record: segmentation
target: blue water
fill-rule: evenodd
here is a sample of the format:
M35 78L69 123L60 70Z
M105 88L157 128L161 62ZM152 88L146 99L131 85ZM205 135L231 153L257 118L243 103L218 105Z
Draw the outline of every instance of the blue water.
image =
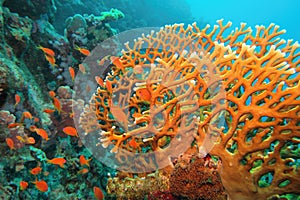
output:
M240 22L246 22L249 26L253 27L256 25L263 25L267 26L271 23L274 23L278 25L283 29L286 29L286 34L282 37L285 39L292 39L300 41L300 1L296 0L253 0L249 1L233 0L220 0L208 1L190 0L186 0L190 5L193 16L198 20L205 23L214 24L217 20L222 18L226 21L232 21L234 27L239 26Z

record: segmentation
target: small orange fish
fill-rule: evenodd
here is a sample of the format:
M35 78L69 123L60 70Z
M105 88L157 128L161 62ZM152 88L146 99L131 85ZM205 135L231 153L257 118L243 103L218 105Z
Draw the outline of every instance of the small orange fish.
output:
M69 66L69 71L72 81L73 83L75 78L75 73L74 68L70 67Z
M34 118L34 122L36 122L36 123L40 121L39 118L35 117Z
M31 183L35 184L36 188L40 191L43 192L47 192L48 190L48 184L43 180L38 180L40 181L37 180Z
M42 168L38 166L30 170L30 173L34 175L36 175L40 173L41 173L42 169Z
M70 118L73 118L74 117L74 113L72 111L69 115Z
M110 59L112 64L113 64L118 68L122 70L124 69L124 67L119 57L113 56L111 56Z
M43 174L45 176L47 176L51 173L49 171L45 171Z
M64 128L63 131L65 134L72 136L78 137L77 131L74 127L68 126Z
M22 118L23 117L27 118L32 119L33 117L30 112L27 111L23 112Z
M18 135L17 137L16 135L16 137L20 142L28 144L34 144L35 143L35 139L32 137L26 137L28 136L23 137Z
M143 100L148 101L152 100L151 99L151 94L149 90L145 88L141 88L141 89L136 90L136 95Z
M128 143L131 147L135 149L139 146L135 139L133 137Z
M89 170L85 168L81 169L79 172L78 170L78 174L87 174L85 173L89 172Z
M103 87L104 86L104 82L102 78L98 76L95 76L95 79L98 84Z
M91 90L91 89L90 85L87 85L86 87L86 91L88 94Z
M56 94L54 91L49 91L49 94L51 98L54 98Z
M93 189L94 195L97 200L103 200L104 199L104 195L102 191L99 187L94 186Z
M20 190L25 190L28 186L28 182L24 181L20 181L20 185L19 183L20 186Z
M89 163L92 158L91 158L87 160L83 155L80 155L79 160L79 161L82 167L83 166L85 165L89 167Z
M52 109L45 109L42 111L48 114L50 114L56 111Z
M14 107L15 107L20 103L21 97L17 94L15 94L15 103Z
M32 137L28 137L27 139L26 137L25 143L28 144L35 144L35 139Z
M45 56L46 60L52 65L50 66L54 67L58 65L54 62L56 62L55 57L51 56L52 55L45 54Z
M39 45L37 48L41 50L46 54L53 57L55 56L55 54L53 50L49 48L43 47Z
M8 125L7 128L13 128L23 125L20 123L12 123Z
M112 100L110 99L111 100L107 103L109 103L109 107L110 111L114 117L117 122L122 123L126 128L128 124L127 120L127 116L124 112L122 108L117 105L117 106L113 104Z
M49 140L47 132L43 129L39 128L35 128L35 132L40 136L47 141Z
M61 108L62 110L61 104L59 100L59 99L54 97L53 99L53 103L55 108L58 112L59 113L61 113Z
M16 148L14 146L14 141L10 138L6 138L6 142L8 146L11 150Z
M80 71L84 74L86 73L86 69L84 65L85 64L79 64L78 66Z
M16 140L17 138L20 142L25 143L25 139L21 136L17 135L19 136L16 136Z
M79 51L81 53L86 56L89 56L90 55L90 51L84 48L78 47L80 46L75 45L75 49Z
M64 165L66 162L67 161L63 158L54 158L50 160L47 160L47 162L55 165L58 165L62 168L66 167Z
M105 61L107 61L109 56L111 55L108 55L104 57L99 61L98 60L98 64L101 66L105 64Z

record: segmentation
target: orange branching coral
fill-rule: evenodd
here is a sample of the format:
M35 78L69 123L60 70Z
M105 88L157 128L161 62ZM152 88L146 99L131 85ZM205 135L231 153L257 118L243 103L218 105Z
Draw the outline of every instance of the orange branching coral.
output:
M208 25L202 30L194 24L185 28L181 25L166 26L157 32L152 32L137 39L131 48L128 43L117 63L112 66L103 86L99 86L89 105L82 116L82 127L88 135L91 131L85 117L96 112L96 120L101 129L100 145L116 153L117 160L121 163L132 163L127 169L139 169L151 165L148 170L164 166L168 157L174 157L183 152L192 144L198 147L199 153L202 157L209 152L222 160L222 170L220 174L225 188L232 199L253 199L253 194L259 199L266 199L276 194L299 193L300 176L293 157L281 157L281 152L286 151L291 146L299 144L300 134L300 92L299 88L300 72L300 56L298 44L283 40L278 37L285 32L273 24L268 27L257 26L255 32L244 24L228 34L231 23L223 24L221 19L211 30ZM154 152L154 157L138 159L130 154L145 154Z

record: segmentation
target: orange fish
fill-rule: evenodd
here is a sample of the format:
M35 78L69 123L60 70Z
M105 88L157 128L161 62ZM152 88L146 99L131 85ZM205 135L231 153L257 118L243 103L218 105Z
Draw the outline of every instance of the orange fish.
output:
M93 189L95 198L98 200L103 200L104 199L104 195L102 191L99 187L94 186Z
M52 65L50 66L54 67L58 65L54 62L56 62L55 57L51 56L52 55L45 54L45 56L46 60Z
M90 85L87 85L86 87L86 91L88 94L91 90L91 89Z
M43 174L45 176L47 176L51 173L49 171L45 171Z
M20 190L25 190L28 186L28 182L24 181L20 181Z
M143 100L148 101L152 100L151 99L151 94L149 90L145 88L141 88L141 89L136 90L136 95Z
M108 60L109 55L108 55L104 57L99 61L98 60L98 64L101 66L104 65L106 60Z
M51 98L54 98L56 94L54 91L49 91L49 94Z
M75 73L74 68L70 67L69 66L69 71L72 81L73 83L75 78Z
M124 112L122 108L117 105L117 106L113 104L112 100L110 99L111 100L107 103L109 103L109 107L110 111L114 117L117 122L122 123L126 128L128 124L127 120L127 116Z
M49 48L43 47L39 45L37 48L41 50L46 54L53 57L55 56L55 54L53 50Z
M87 174L85 173L89 172L89 170L85 168L81 169L79 172L78 170L78 174Z
M17 94L15 94L15 103L14 107L15 107L20 103L21 97Z
M69 115L70 118L73 118L74 117L74 113L72 111Z
M34 175L36 175L40 173L41 173L42 169L42 168L38 166L30 170L30 173Z
M11 150L16 148L14 146L14 141L10 138L6 138L6 142L8 146Z
M61 105L61 104L58 98L53 98L53 103L55 108L58 112L59 113L60 113L62 108Z
M54 158L50 160L47 160L47 162L55 165L58 165L62 168L66 167L64 165L66 162L67 161L63 158Z
M135 149L139 146L135 139L133 137L128 143L131 147Z
M95 76L95 79L98 84L103 87L104 85L103 79L101 77L97 76Z
M78 66L80 71L84 74L86 73L86 69L84 65L85 64L79 64Z
M35 117L34 118L34 122L36 122L36 123L40 121L39 118Z
M27 111L23 112L22 118L23 117L27 118L32 119L33 117L30 112Z
M16 135L16 140L17 138L20 142L25 143L25 139L22 137L18 135L17 137Z
M20 136L16 136L16 137L20 142L28 144L34 144L35 143L35 139L32 137L25 136L25 137Z
M40 191L43 192L47 192L48 190L48 185L44 180L40 180L40 181L37 180L31 183L35 184L36 188Z
M74 127L68 126L64 128L63 131L65 134L72 136L78 137L77 131Z
M48 114L50 114L56 111L52 109L45 109L42 111Z
M92 158L91 158L87 160L82 154L79 158L79 161L82 167L83 166L85 165L89 167L89 163Z
M35 128L35 132L40 136L47 141L49 140L47 132L43 129L39 128Z
M89 56L90 55L90 51L84 48L78 47L80 46L75 45L75 49L79 51L81 53L86 56Z
M20 123L12 123L8 125L7 128L13 128L23 125Z
M28 137L27 139L26 137L25 143L28 144L35 144L35 139L32 137Z
M110 59L113 64L118 68L122 70L124 70L124 67L119 57L111 56Z

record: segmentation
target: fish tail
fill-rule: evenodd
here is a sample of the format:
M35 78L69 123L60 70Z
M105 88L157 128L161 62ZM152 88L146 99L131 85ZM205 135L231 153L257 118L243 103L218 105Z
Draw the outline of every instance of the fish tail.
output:
M51 67L52 65L52 69L53 69L58 66L56 63L52 64L50 62Z
M31 183L36 184L38 180L37 181L37 176L35 180L36 181L31 181Z
M40 45L39 44L36 48L40 50L42 50L43 47Z
M80 50L80 47L78 45L74 44L75 51L76 50Z

